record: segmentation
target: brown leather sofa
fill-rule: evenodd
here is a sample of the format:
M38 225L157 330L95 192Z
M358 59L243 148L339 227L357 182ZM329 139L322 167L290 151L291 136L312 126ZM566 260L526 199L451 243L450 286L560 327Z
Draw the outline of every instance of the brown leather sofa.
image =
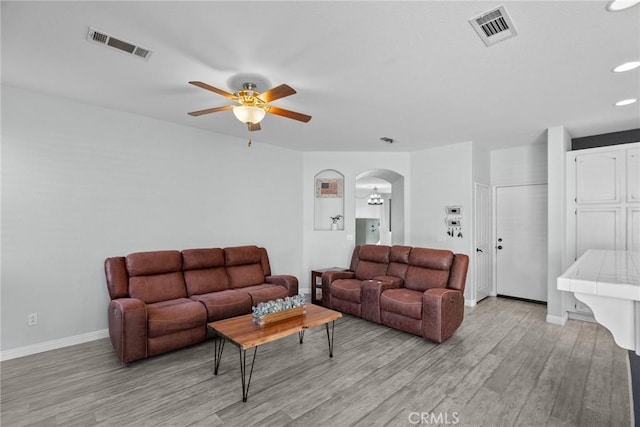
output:
M272 275L266 249L256 246L144 252L133 253L124 257L107 258L105 262L106 281L111 300L108 313L110 340L120 360L125 363L159 354L203 341L206 337L206 323L217 320L250 313L252 306L264 301L296 295L298 291L298 279L289 275Z
M462 322L464 313L464 291L469 260L467 255L444 250L404 246L361 245L354 248L349 271L329 271L322 274L323 304L333 309L414 334L440 343L452 336Z

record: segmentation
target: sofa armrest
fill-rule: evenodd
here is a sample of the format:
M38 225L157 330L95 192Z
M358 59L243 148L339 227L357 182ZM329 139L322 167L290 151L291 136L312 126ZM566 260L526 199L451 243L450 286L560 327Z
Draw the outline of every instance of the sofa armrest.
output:
M386 275L382 276L377 276L372 279L375 280L383 282L389 282L394 284L398 286L395 287L403 287L404 283L404 279L394 276L389 276Z
M401 285L401 279L397 280L383 280L376 279L363 281L361 292L361 315L364 319L378 323L381 323L380 308L380 296L385 290L399 288ZM387 277L390 279L397 279L390 276L380 276L380 278Z
M298 280L295 276L289 275L272 275L265 278L266 283L279 285L287 288L289 296L293 296L298 294Z
M126 363L147 357L147 315L146 306L144 302L138 299L130 298L119 298L111 301L109 305L108 322L109 320L109 333L112 344L121 362Z
M337 280L342 279L351 279L355 277L355 272L347 270L332 270L323 272L321 279L322 281L322 306L331 308L330 301L330 291L331 283Z
M445 288L436 288L427 290L423 294L423 328L422 332L423 336L435 342L440 343L449 338L455 332L462 322L464 314L464 298L461 291Z

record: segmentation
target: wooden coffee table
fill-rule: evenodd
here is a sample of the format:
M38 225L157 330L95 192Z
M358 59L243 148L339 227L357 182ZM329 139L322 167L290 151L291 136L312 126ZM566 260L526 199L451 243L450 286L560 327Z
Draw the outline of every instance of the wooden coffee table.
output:
M307 304L305 315L294 317L260 327L254 323L251 314L231 318L209 323L208 326L216 332L214 347L215 355L214 374L217 375L225 341L229 341L239 348L243 398L243 402L247 401L251 378L258 346L270 342L298 333L300 345L302 344L305 330L316 326L325 325L329 347L329 356L333 358L333 336L335 320L342 317L341 313L312 304ZM254 350L250 369L247 380L246 352L253 347ZM329 323L331 323L331 333L329 329Z

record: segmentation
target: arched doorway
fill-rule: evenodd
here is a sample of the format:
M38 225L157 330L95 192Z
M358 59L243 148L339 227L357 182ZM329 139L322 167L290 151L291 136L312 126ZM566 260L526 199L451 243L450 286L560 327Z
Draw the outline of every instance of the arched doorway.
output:
M355 190L356 245L365 244L401 245L405 243L404 208L404 177L396 172L384 169L375 169L363 172L356 176ZM370 197L374 190L380 195L383 203L379 205L372 205L368 203Z

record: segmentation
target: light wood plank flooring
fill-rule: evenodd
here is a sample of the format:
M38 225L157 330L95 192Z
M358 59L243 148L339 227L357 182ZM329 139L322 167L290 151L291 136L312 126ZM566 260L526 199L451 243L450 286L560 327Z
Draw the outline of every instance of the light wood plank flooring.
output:
M437 345L423 339L346 315L336 323L334 358L329 358L325 328L309 329L301 346L296 335L259 347L248 402L242 404L238 349L226 344L218 376L213 376L213 341L123 366L117 361L108 339L1 362L1 426L237 426L418 425L443 424L473 426L629 426L630 419L627 353L615 345L609 331L596 324L570 320L564 327L545 323L545 306L491 297L466 312L463 325L449 341Z

